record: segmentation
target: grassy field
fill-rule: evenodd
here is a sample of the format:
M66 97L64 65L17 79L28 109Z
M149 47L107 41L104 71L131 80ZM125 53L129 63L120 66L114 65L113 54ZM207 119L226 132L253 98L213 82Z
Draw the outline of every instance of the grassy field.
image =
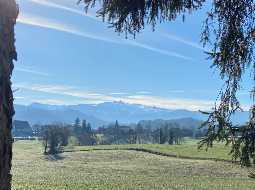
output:
M115 190L128 189L132 190L137 189L152 190L150 189L161 190L171 189L180 190L245 190L254 189L255 185L255 181L247 177L249 171L236 165L224 162L218 162L206 160L186 159L172 158L140 152L127 150L120 150L128 147L126 146L97 146L97 150L91 150L96 147L69 147L69 150L76 150L73 152L66 152L56 157L43 156L41 145L38 141L19 141L14 144L13 179L13 189L18 190L77 190L96 189ZM197 152L196 146L195 142L183 144L179 146L157 145L132 145L132 147L140 147L181 155L193 156L198 153L199 156L208 158L213 157L218 157L228 159L228 152L225 147L221 145L217 145L219 149L214 149L209 152Z
M67 148L67 150L74 151L80 151L101 150L116 150L135 149L135 148L139 149L143 149L165 153L170 155L174 155L177 157L188 157L192 158L213 159L219 159L232 161L232 158L230 154L229 156L230 148L225 146L222 144L215 144L213 148L208 149L206 152L204 147L202 150L198 150L198 140L193 140L187 139L183 144L179 145L174 145L168 146L170 145L154 144L146 144L116 145L110 145L88 146L81 146L71 147Z

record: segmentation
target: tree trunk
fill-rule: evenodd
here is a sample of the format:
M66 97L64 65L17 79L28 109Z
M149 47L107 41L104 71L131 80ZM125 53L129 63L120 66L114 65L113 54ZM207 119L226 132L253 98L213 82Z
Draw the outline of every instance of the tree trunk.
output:
M12 123L12 118L14 114L13 101L13 96L11 86L11 78L13 67L13 60L17 60L17 55L15 49L14 42L15 44L14 31L14 25L15 25L18 13L18 8L15 0L0 0L0 190L11 190L11 179L12 177L10 171L11 171L12 149L12 137L11 133Z

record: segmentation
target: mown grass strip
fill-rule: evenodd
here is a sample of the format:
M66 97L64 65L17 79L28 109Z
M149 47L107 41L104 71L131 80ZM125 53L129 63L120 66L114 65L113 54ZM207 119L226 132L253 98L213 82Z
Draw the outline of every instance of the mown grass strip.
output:
M190 156L177 155L177 154L166 153L158 151L148 149L144 148L126 148L120 147L122 148L116 147L114 148L95 148L75 150L76 149L70 150L72 149L67 150L63 150L63 154L65 152L81 152L98 151L108 151L119 150L123 150L134 151L147 153L156 155L161 156L175 158L183 159L196 160L204 160L211 161L222 162L233 163L237 164L239 162L237 161L224 159L218 158L210 158Z

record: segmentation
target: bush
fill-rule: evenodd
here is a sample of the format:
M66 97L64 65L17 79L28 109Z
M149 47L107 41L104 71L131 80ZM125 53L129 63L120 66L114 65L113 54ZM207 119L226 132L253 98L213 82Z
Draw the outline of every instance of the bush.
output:
M44 149L44 154L56 154L60 151L62 146L67 146L68 144L68 139L70 135L70 132L68 128L66 127L61 126L57 125L46 125L48 126L44 126L42 132L42 137Z

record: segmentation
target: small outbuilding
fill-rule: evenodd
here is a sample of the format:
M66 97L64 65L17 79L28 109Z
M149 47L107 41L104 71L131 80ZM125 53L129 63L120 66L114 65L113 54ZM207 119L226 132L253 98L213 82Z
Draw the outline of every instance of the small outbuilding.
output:
M33 132L32 128L28 122L26 121L15 120L13 123L13 126L12 133L14 137L29 137L33 136Z

